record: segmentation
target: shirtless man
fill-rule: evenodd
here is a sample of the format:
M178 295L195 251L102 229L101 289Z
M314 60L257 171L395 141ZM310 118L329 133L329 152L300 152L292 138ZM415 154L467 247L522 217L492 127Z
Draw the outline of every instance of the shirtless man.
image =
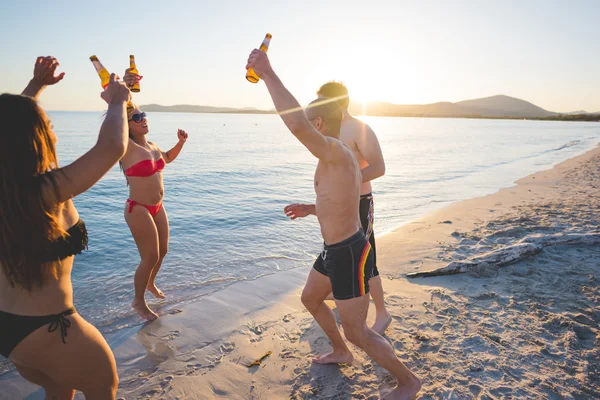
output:
M375 237L373 229L374 215L374 205L372 193L371 181L385 175L385 164L380 146L377 137L369 125L351 116L348 111L349 102L348 89L340 82L328 82L320 87L317 93L318 97L334 99L340 106L343 113L340 140L353 151L361 170L362 180L360 191L359 213L362 227L370 242L374 260L373 274L369 281L370 293L375 305L376 317L372 329L382 336L393 319L385 307L383 287L376 263L376 254ZM292 219L300 218L315 213L314 204L292 204L284 208L285 213Z
M353 356L344 341L337 326L334 314L324 301L328 294L332 292L338 309L345 336L349 341L365 351L373 360L393 374L399 385L385 397L389 399L413 399L421 388L421 382L396 356L392 347L385 339L365 325L369 303L369 280L374 264L371 247L362 229L359 214L359 198L362 179L359 167L352 151L339 140L342 112L335 101L319 100L312 102L305 114L298 102L284 86L272 69L267 54L255 48L249 56L247 68L252 68L265 83L279 114L292 134L319 160L315 174L314 183L316 195L315 211L325 244L322 254L309 274L301 299L330 340L333 348L332 352L317 357L313 361L320 364L333 363L349 363L353 361Z

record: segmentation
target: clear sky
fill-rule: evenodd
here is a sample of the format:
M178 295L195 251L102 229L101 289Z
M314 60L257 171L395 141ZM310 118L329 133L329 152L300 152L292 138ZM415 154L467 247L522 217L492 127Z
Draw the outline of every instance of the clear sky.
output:
M67 77L43 96L42 103L48 110L99 110L105 107L99 96L100 84L88 56L95 54L109 70L122 74L128 64L128 54L135 54L142 79L142 90L133 100L139 104L159 103L163 105L186 104L266 108L273 107L264 84L252 85L244 79L248 53L260 44L266 32L274 34L269 53L275 71L303 105L311 100L320 84L332 79L345 81L352 97L364 101L379 100L405 104L456 101L501 94L522 98L551 111L567 112L577 110L600 111L600 0L431 1L277 0L156 1L124 2L0 0L0 92L20 92L30 78L34 59L39 55L57 56Z

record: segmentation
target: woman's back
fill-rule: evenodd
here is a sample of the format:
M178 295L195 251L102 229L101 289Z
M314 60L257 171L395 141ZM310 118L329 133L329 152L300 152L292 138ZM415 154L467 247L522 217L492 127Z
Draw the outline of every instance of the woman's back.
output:
M38 315L55 314L63 311L73 304L73 293L71 281L71 274L75 257L72 255L55 264L57 275L47 274L41 287L37 287L30 291L17 284L13 286L4 272L0 270L0 311L23 315ZM56 216L59 225L62 230L67 231L79 221L79 215L70 199L62 208Z

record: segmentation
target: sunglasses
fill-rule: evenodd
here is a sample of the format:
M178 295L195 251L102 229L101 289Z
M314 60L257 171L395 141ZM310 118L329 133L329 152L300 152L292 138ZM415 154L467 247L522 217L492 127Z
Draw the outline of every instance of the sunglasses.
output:
M141 112L143 113L133 114L132 116L130 120L131 121L135 121L133 122L139 123L144 119L146 118L146 114L145 112Z

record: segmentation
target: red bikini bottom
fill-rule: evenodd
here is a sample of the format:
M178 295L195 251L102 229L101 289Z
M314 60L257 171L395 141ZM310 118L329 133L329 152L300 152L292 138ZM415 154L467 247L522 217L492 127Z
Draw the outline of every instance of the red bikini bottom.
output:
M148 210L152 217L154 217L159 213L162 208L162 202L161 202L156 205L151 206L142 204L130 199L127 199L126 204L128 203L129 204L129 208L128 213L132 212L134 206L138 205L142 206Z

